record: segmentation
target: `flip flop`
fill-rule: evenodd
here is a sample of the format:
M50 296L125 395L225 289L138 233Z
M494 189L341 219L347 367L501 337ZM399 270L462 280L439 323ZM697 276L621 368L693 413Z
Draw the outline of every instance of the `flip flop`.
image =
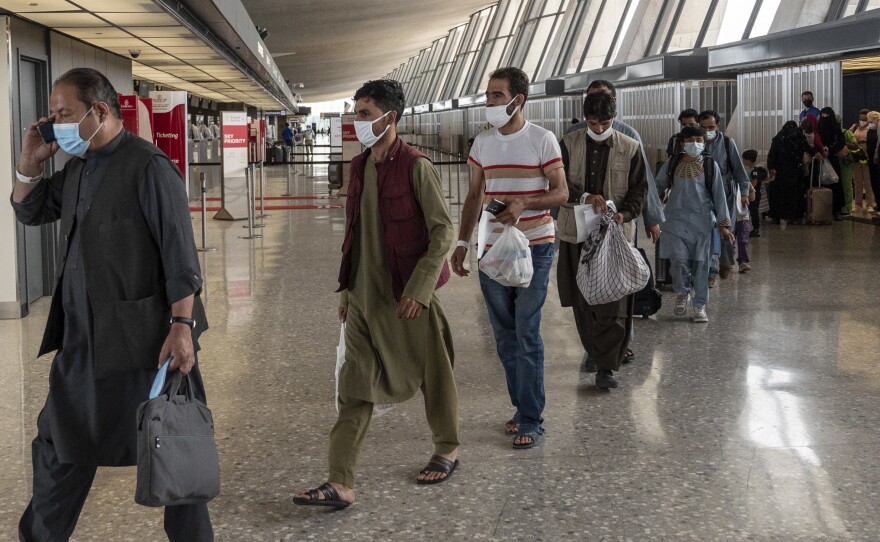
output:
M505 423L505 434L510 435L516 435L518 430L519 423L516 418L512 418L512 419ZM511 425L516 427L513 429L508 428Z
M514 438L513 449L529 449L540 445L544 439L544 431L538 428L517 432L517 437L527 437L531 438L531 442L527 444L517 444Z
M432 455L427 466L420 471L420 474L425 475L432 473L436 473L447 474L442 478L421 480L417 478L417 484L422 485L431 485L441 483L449 479L460 463L457 459L454 462L444 457L437 455Z
M343 509L349 507L352 503L342 500L334 487L328 483L325 483L320 486L307 492L307 497L294 496L292 500L295 504L309 506L319 506L332 507L336 509ZM324 498L319 499L320 495Z

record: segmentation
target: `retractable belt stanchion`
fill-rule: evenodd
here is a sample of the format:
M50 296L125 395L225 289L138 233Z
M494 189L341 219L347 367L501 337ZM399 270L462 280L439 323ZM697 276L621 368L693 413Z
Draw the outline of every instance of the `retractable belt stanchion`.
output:
M291 191L291 165L289 162L287 165L287 189L285 193L282 195L286 196L290 196L293 195Z
M254 210L253 205L254 199L253 188L253 179L254 175L250 167L245 170L247 179L246 186L247 197L249 201L248 206L248 224L244 227L248 228L248 236L240 236L240 238L247 239L261 239L263 236L254 232Z
M272 216L265 212L265 192L266 188L265 171L265 163L261 163L260 166L260 214L258 218L264 219Z
M207 247L207 210L206 187L206 172L200 172L199 174L201 189L201 225L202 229L201 234L201 248L196 249L200 252L210 252L218 250L213 247Z

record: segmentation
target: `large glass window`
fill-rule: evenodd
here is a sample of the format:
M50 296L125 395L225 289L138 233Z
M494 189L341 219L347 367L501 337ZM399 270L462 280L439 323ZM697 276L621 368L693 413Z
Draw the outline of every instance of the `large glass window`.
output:
M671 28L673 27L679 15L679 10L683 8L682 3L683 0L665 0L654 31L653 36L645 54L646 57L654 56L663 52L666 40Z
M616 42L615 43L613 49L608 56L606 62L606 66L614 64L626 37L632 25L632 22L641 0L628 0L628 5L626 9L625 14L618 29Z
M880 0L869 0L869 1L865 8L865 11L867 11L875 9L880 8Z
M468 94L474 94L484 87L489 74L499 67L501 60L505 58L507 51L510 46L511 37L520 20L524 17L525 5L518 0L500 0L488 32L487 38L480 52L466 88Z
M773 21L780 5L781 0L762 0L761 6L750 34L748 38L753 38L763 36L768 34Z
M520 67L531 79L535 78L539 64L546 53L548 45L554 40L563 13L562 8L562 0L531 0L527 12L527 18L521 25L510 55L504 63L508 65Z
M609 52L611 48L619 25L627 7L627 2L619 0L606 0L592 35L588 42L579 66L577 72L581 72L604 67Z
M841 17L847 17L855 14L857 11L860 1L861 0L847 0L846 5Z
M565 46L565 52L560 58L556 75L565 75L577 73L585 50L589 44L590 38L597 24L607 0L580 0L576 6L577 11L568 30Z
M464 93L465 84L471 74L476 57L485 38L489 22L495 13L496 7L492 6L472 15L469 22L459 50L446 85L441 94L441 99L450 99L458 97Z
M699 35L713 0L685 0L685 4L672 35L668 40L668 45L665 49L665 52L672 52L686 50L694 48L697 44Z
M714 13L701 46L712 46L735 42L743 39L749 21L756 5L758 0L720 0Z

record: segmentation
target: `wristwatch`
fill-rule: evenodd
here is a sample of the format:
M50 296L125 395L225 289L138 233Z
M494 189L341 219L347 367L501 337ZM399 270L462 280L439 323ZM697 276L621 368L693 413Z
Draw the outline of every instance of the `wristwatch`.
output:
M190 327L190 329L194 329L196 325L196 321L193 319L184 317L172 316L170 319L169 324L173 324L177 323L184 324Z
M458 240L457 243L457 247L461 247L468 251L469 248L469 242L465 240Z

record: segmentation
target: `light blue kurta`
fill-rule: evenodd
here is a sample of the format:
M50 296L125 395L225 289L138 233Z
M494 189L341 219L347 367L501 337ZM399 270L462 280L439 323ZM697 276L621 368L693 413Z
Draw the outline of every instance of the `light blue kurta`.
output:
M708 259L710 254L712 231L715 224L730 226L730 220L721 173L716 162L711 195L706 187L704 173L693 179L675 176L672 190L670 191L664 211L665 219L661 227L663 239L660 245L660 257L664 259L702 261ZM668 187L667 162L661 169L656 178L658 192L663 193Z

